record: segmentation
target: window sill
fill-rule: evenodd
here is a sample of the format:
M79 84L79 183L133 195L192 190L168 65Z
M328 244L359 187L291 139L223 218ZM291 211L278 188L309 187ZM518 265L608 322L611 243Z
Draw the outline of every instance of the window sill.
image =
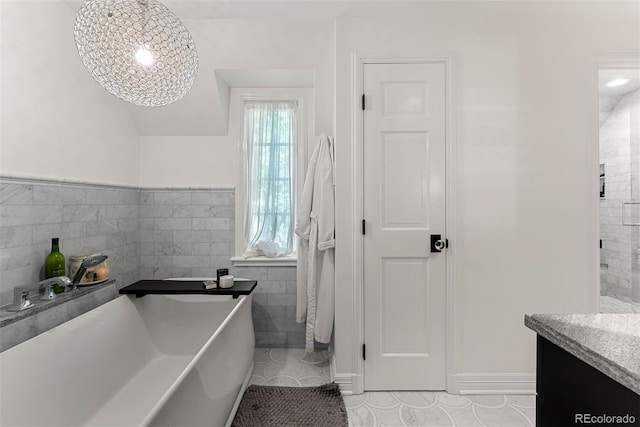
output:
M253 266L263 267L270 266L297 266L297 256L290 256L288 257L271 258L267 257L254 257L250 258L238 257L232 257L231 260L232 265L236 267Z

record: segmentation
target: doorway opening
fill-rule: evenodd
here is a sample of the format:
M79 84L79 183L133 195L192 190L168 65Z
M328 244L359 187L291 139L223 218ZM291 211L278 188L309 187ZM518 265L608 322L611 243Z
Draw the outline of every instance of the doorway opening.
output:
M599 155L598 166L599 191L600 287L599 304L601 312L616 313L640 313L640 67L601 66L598 70L598 127Z

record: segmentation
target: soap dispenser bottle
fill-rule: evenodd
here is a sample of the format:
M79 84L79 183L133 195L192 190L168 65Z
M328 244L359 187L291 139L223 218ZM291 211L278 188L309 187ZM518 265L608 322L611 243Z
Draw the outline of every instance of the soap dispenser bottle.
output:
M59 238L52 238L52 246L51 251L47 257L45 261L45 279L54 277L65 276L65 259L64 255L60 252L59 247ZM60 293L64 291L63 287L59 285L54 285L54 290L56 293Z

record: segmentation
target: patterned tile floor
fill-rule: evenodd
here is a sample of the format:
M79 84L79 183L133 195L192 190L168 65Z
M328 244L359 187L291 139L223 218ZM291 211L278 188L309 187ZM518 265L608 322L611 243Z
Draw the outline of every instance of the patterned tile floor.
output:
M640 304L636 303L623 301L609 296L601 296L600 301L600 313L636 313L640 314Z
M256 348L254 359L254 369L249 384L264 385L293 386L316 386L331 382L328 352L308 353L303 349Z
M512 395L462 396L449 394L445 392L367 392L360 395L344 396L345 404L347 408L350 427L405 426L499 427L497 426L512 427L520 426L531 427L535 425L535 395ZM312 386L330 382L328 352L314 353L307 354L303 349L270 349L258 348L255 353L253 374L251 378L251 384L267 385Z

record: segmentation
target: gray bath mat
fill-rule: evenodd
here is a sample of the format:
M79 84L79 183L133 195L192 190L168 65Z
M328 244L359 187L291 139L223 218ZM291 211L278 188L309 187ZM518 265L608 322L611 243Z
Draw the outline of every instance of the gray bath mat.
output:
M337 383L332 383L314 387L287 387L250 385L245 391L231 427L307 427L318 426L335 427L348 426L347 411Z

